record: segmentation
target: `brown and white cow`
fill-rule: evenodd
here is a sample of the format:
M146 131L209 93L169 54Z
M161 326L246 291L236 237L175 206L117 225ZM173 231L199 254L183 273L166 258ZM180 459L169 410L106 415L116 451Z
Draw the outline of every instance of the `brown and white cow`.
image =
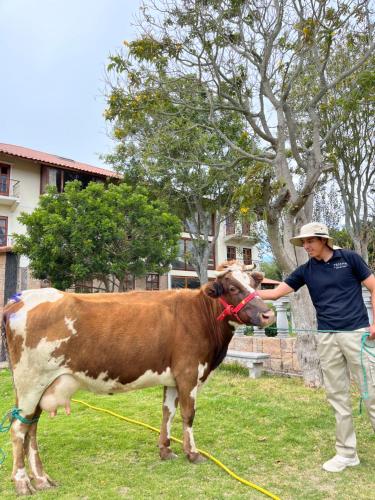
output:
M195 411L197 390L224 358L234 330L233 321L265 327L274 321L274 314L254 291L264 275L256 272L247 273L241 265L233 261L219 266L216 280L196 290L137 292L110 294L79 294L65 293L54 289L26 290L5 306L4 321L10 364L12 368L16 393L16 404L22 416L30 421L37 419L43 410L55 414L58 406L63 406L70 413L70 397L80 388L103 394L117 393L159 384L164 385L163 416L159 440L160 458L167 459L176 457L170 448L170 431L173 417L179 402L183 423L183 450L191 462L199 462L202 458L195 445L192 428ZM44 471L39 455L36 436L38 422L24 423L17 418L12 422L11 433L13 448L13 479L18 494L28 494L56 485ZM25 454L29 460L30 476L25 467Z

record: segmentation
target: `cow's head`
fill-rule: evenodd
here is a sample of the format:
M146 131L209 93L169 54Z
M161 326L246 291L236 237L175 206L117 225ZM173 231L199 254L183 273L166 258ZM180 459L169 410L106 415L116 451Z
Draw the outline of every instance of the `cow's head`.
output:
M222 263L217 269L217 276L215 280L207 285L205 291L210 297L220 299L224 307L223 312L218 319L223 319L227 316L231 320L249 325L264 327L268 326L274 322L275 316L273 312L261 298L255 292L264 277L263 273L250 270L248 266L244 266L236 261L231 261Z

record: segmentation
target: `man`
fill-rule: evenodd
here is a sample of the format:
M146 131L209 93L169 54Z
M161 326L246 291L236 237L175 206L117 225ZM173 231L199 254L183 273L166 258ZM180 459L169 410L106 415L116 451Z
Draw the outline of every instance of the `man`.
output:
M317 314L318 324L317 345L327 397L334 410L336 419L336 455L323 464L323 469L329 472L339 472L350 466L355 466L360 463L356 450L356 436L354 431L350 393L350 380L349 369L359 388L363 386L363 375L360 361L361 341L364 332L369 332L369 340L375 340L375 323L370 326L367 312L362 295L362 284L371 292L373 315L375 321L375 278L368 266L359 255L352 251L340 249L334 246L325 224L313 222L302 226L300 234L290 240L293 245L303 247L309 255L308 262L300 266L282 283L273 290L260 290L261 299L276 300L283 296L296 291L303 285L307 286ZM368 397L365 401L372 425L375 432L375 359L366 357L365 364L368 382Z

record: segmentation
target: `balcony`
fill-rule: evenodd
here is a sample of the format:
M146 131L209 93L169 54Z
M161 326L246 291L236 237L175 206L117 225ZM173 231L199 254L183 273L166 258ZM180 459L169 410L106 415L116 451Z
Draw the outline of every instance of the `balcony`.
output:
M246 245L254 245L258 242L258 238L255 234L251 232L251 227L247 222L233 221L229 222L227 221L225 228L225 234L224 239L225 243L239 244Z
M10 179L5 175L0 175L0 206L7 206L13 210L20 202L20 181L12 179Z
M13 239L12 237L7 235L8 234L1 234L0 232L0 253L3 253L11 250L13 246Z

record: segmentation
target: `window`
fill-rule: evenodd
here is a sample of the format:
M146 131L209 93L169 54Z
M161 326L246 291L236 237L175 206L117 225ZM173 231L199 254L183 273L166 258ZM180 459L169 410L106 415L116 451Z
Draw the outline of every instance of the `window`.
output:
M47 185L55 186L58 192L63 192L63 170L43 165L41 167L41 193L45 193Z
M56 187L58 192L63 192L66 183L74 180L78 180L82 183L82 187L86 188L89 182L94 181L101 181L94 176L87 173L62 169L41 165L41 193L45 193L47 185L51 185Z
M146 290L159 290L159 275L157 274L147 274L146 277Z
M8 217L0 216L0 246L7 246L7 239L8 233L7 235L8 227Z
M251 248L243 248L243 261L245 265L249 265L252 264L252 252Z
M193 248L192 247L192 243L190 239L179 239L179 249L178 254L176 260L172 263L173 269L184 270L194 270L194 268L190 262Z
M87 174L83 172L79 172L67 170L63 170L63 187L64 189L66 183L75 180L79 180L82 184L82 188L86 188L89 182L94 181L98 181L98 179L89 174Z
M250 231L251 227L250 222L246 220L242 220L242 234L248 236L250 236Z
M197 222L201 227L201 217L198 215L197 219L191 219L187 221L184 227L184 232L189 232L189 229L192 234L196 234L198 230L197 226ZM207 215L208 218L209 216L209 225L210 223L208 235L212 237L215 233L215 216L214 214ZM202 233L203 235L203 230Z
M9 196L10 176L10 165L4 164L5 163L0 163L0 195L2 195Z
M235 220L233 216L228 216L225 222L226 227L225 229L226 235L234 234L236 233Z
M179 239L179 248L177 258L173 261L172 265L173 269L194 271L196 269L191 262L192 258L193 250L193 242L189 239ZM213 246L209 256L208 269L215 269L215 246Z
M215 247L214 245L211 249L208 262L208 269L215 269Z
M198 278L196 277L190 277L172 276L171 285L172 289L181 288L183 288L196 289L200 287L200 282Z
M236 247L231 246L227 246L227 260L236 260Z

